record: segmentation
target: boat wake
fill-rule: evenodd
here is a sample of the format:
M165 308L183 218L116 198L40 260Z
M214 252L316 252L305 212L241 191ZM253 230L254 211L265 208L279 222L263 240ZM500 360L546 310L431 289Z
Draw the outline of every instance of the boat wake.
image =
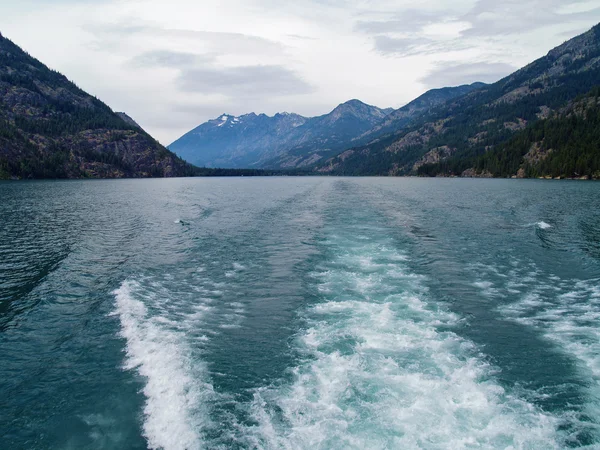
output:
M176 328L177 323L155 310L165 309L160 303L167 303L165 298L161 298L156 290L147 289L138 281L126 281L114 292L116 299L116 312L121 324L121 334L126 340L126 369L135 370L144 378L145 384L143 390L145 398L143 431L150 448L171 449L194 449L203 448L202 431L210 427L210 417L206 405L214 393L205 367L192 357L192 352L182 332Z
M298 365L292 369L292 383L256 390L252 407L254 419L260 426L252 428L253 438L251 445L260 448L419 448L436 449L459 448L557 448L556 419L542 412L531 404L505 391L494 379L495 371L472 343L458 336L453 330L462 324L459 317L429 302L422 278L409 271L405 255L395 250L392 240L377 237L382 231L365 229L356 235L353 230L331 236L325 243L329 257L312 276L322 301L304 311L305 329L298 334L295 345L301 357Z
M412 271L409 258L376 220L352 220L325 232L319 243L321 252L306 280L312 301L298 310L297 329L290 350L294 355L286 373L280 379L270 379L244 393L218 392L210 378L223 375L210 372L210 356L204 353L206 342L217 341L219 333L245 331L246 304L239 299L228 303L221 290L234 290L248 267L236 261L223 265L222 283L210 283L204 268L193 272L205 284L191 283L183 290L180 281L167 278L127 280L115 291L116 311L126 343L126 367L143 377L145 402L143 430L150 448L184 448L345 449L424 448L428 449L471 448L553 449L562 447L561 420L497 382L498 370L474 343L460 336L460 329L469 324L431 297L424 277ZM476 285L491 295L496 292L492 283L483 280Z

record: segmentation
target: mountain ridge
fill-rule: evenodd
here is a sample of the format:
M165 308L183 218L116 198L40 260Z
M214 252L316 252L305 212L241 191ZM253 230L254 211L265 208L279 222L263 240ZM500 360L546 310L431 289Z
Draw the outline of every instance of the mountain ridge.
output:
M185 159L203 166L222 165L240 167L244 165L270 169L297 169L308 168L346 148L373 140L390 132L397 132L434 107L454 98L482 87L484 83L477 82L465 85L432 89L400 108L379 108L354 99L341 103L328 113L313 117L306 117L293 113L277 113L272 116L252 112L238 117L225 113L198 126L168 146ZM234 124L249 119L253 120L247 133L226 133L227 127L231 128ZM294 119L293 127L280 127L266 124L268 120L275 121L284 117ZM222 128L215 133L211 126ZM193 135L203 136L198 138Z
M382 123L376 126L360 137L356 140L372 139L390 133L397 132L408 125L411 120L428 112L432 109L444 103L457 97L462 96L474 90L485 87L488 84L480 82L473 82L473 83L454 86L430 89L405 105L391 112Z
M172 143L167 147L188 160L202 166L223 165L227 167L252 167L275 168L290 167L286 152L290 150L309 158L312 152L324 148L341 148L353 137L369 128L384 117L390 109L382 109L353 99L338 105L329 113L314 117L306 117L293 113L277 113L273 115L250 113L239 116L224 114L201 124ZM294 164L293 168L302 167L302 164Z

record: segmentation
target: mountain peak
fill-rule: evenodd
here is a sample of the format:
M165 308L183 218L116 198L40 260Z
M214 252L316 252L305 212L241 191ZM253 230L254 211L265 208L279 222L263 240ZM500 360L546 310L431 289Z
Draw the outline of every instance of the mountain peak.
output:
M367 104L357 99L352 99L345 102L339 104L332 112L334 112L338 110L347 111L355 110L360 109L370 109L368 108L380 109L378 108Z
M217 127L224 127L222 126L227 125L230 127L235 125L239 123L244 116L239 117L225 113L219 116L219 117L208 122Z
M345 117L354 117L363 120L367 120L373 124L384 118L388 113L382 109L365 103L357 99L352 99L338 105L332 112L327 115L323 116L326 120L335 121Z
M358 106L371 106L357 99L351 99L341 104L340 107L341 105Z

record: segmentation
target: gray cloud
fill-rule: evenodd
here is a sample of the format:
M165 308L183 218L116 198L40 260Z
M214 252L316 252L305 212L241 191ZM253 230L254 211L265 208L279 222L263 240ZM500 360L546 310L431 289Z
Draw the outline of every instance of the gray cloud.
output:
M176 85L178 89L185 92L206 93L217 93L232 97L242 96L253 97L267 95L271 97L275 96L304 94L313 92L314 88L299 77L295 72L281 65L260 65L229 67L221 67L216 64L216 59L213 55L176 52L165 50L157 50L138 55L129 61L128 65L132 67L166 67L179 70L179 74L176 79Z
M393 54L397 56L409 56L417 54L431 54L446 51L450 49L454 51L474 46L463 39L437 39L423 35L423 28L428 25L453 23L459 20L451 11L444 10L436 11L421 11L412 9L390 15L390 20L366 21L357 21L354 26L355 30L372 36L375 50L383 54Z
M588 23L593 18L600 21L600 7L586 12L561 13L557 12L560 8L579 5L586 2L582 0L510 0L500 2L496 0L479 0L471 10L460 19L471 23L472 27L461 34L467 37L495 37L532 31L547 26L570 23L575 25L579 20Z
M287 34L286 36L290 38L299 40L312 41L316 40L316 38L308 36L295 34Z
M373 34L378 35L386 33L414 33L420 31L424 26L445 21L452 17L452 13L448 11L437 11L433 12L414 10L408 10L398 14L394 14L391 19L376 21L358 21L355 25L355 30L369 34Z
M480 63L452 64L441 64L434 70L420 80L429 88L439 88L445 86L455 86L465 84L469 84L477 81L489 83L495 82L518 69L508 64L500 63L492 63L482 62Z
M141 54L133 58L129 63L133 67L162 67L181 68L193 66L200 64L207 64L215 62L215 56L206 54L202 55L182 52L176 52L168 50L157 50Z
M432 40L417 37L411 38L397 38L386 35L378 35L374 37L374 43L376 50L384 54L391 53L406 56L417 53L422 53L417 50L421 48L421 49L432 44Z
M463 50L474 47L466 41L459 39L453 39L442 41L438 41L424 37L391 37L387 35L378 35L373 37L375 50L383 54L388 54L403 57L417 55L428 55L442 53L449 50L454 51Z
M397 56L409 56L417 54L432 54L450 49L454 51L472 47L465 40L455 39L449 39L437 40L423 34L423 28L428 25L452 23L458 21L456 14L449 10L427 11L412 9L397 13L389 13L390 19L373 21L357 21L354 26L355 30L372 36L375 50L383 54L393 54Z
M442 41L437 41L432 39L421 37L405 37L398 38L385 35L374 36L374 46L377 51L383 54L392 54L403 57L415 55L429 55L439 53L450 50L455 51L466 49L472 47L464 41L457 39Z
M443 52L450 49L454 51L464 49L477 47L479 43L478 39L497 40L507 36L517 36L521 33L528 32L549 26L570 25L572 29L584 31L589 28L590 20L600 21L600 7L584 12L558 12L560 8L566 8L586 3L586 0L478 0L466 14L458 15L449 10L431 11L408 10L390 15L390 19L373 21L358 20L354 26L355 30L372 36L375 50L381 53L402 56L417 54ZM428 25L455 23L469 23L469 28L460 32L460 37L453 39L436 39L423 33L423 28ZM574 32L569 32L564 36L572 37Z
M211 52L222 54L238 54L245 55L249 54L272 55L278 55L284 53L285 47L282 43L256 36L239 33L223 32L213 32L198 30L177 29L165 28L132 20L133 21L106 25L87 26L85 29L96 37L97 41L95 47L100 48L104 45L111 48L122 39L137 36L161 37L169 39L177 38L200 41L209 47Z
M257 65L253 66L233 67L222 68L207 66L183 71L178 80L178 85L183 91L203 93L219 93L231 96L240 95L256 97L265 95L274 96L306 94L315 90L292 71L282 66L274 65Z

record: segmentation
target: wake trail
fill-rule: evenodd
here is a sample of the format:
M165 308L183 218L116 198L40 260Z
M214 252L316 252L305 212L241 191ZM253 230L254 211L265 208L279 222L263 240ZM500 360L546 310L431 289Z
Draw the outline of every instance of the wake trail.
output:
M291 368L292 382L256 390L251 408L253 418L258 425L242 431L248 446L260 448L423 448L432 449L461 448L519 448L538 449L559 448L558 419L541 411L532 404L506 391L495 379L496 370L473 343L455 333L462 320L431 299L423 277L410 270L408 254L398 249L385 227L372 212L363 207L326 229L325 238L321 243L324 257L310 276L318 301L301 312L303 325L292 345L299 356L297 365Z

